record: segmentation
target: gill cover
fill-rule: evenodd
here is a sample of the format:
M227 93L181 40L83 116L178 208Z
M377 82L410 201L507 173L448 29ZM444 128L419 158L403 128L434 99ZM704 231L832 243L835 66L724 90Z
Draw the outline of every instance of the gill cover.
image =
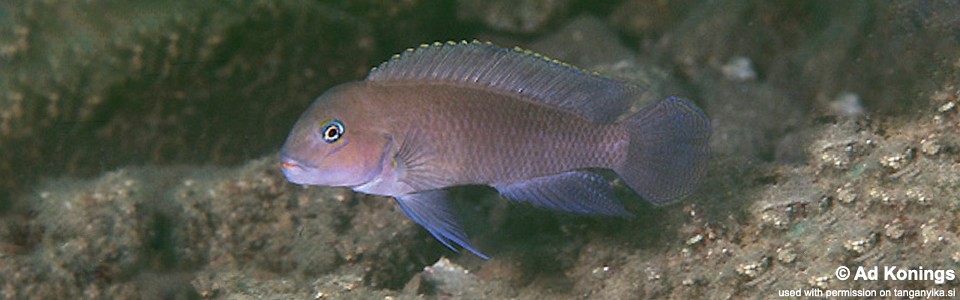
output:
M357 186L373 180L382 170L382 162L388 141L380 132L364 123L378 118L358 100L362 95L361 87L351 84L347 84L330 90L318 98L298 120L281 150L281 161L282 171L289 181L300 184L331 186Z

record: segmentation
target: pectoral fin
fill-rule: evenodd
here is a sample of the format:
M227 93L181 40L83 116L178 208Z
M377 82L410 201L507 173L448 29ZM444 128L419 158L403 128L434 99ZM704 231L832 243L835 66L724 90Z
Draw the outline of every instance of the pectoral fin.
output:
M485 260L490 258L471 246L468 239L461 226L457 221L453 208L449 205L446 194L443 190L431 190L427 191L395 197L396 201L403 212L414 221L422 226L430 232L436 239L455 252L459 252L450 242L454 243L472 252Z
M598 174L587 171L572 171L554 175L534 178L526 181L493 186L504 196L517 201L526 202L543 207L566 212L614 216L632 216L615 197L607 180Z
M453 176L446 173L444 169L436 164L436 158L437 154L428 146L428 142L424 137L424 131L417 127L414 127L406 132L392 160L393 166L398 174L399 180L408 185L416 191L433 190L453 185L450 180Z

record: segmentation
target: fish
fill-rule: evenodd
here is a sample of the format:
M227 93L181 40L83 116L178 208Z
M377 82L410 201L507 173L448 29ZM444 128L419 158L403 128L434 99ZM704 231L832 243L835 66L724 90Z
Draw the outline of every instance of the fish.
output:
M371 70L365 79L336 85L319 96L298 119L279 152L279 167L288 181L299 185L345 187L361 193L392 197L402 212L455 253L458 245L484 259L490 258L473 247L458 220L445 189L465 185L484 185L494 188L505 198L563 212L604 216L632 217L615 195L609 169L642 198L660 206L690 195L705 176L709 155L710 120L696 105L673 95L645 106L630 115L626 113L648 88L638 83L604 76L521 48L503 48L488 42L469 41L424 44L396 55Z

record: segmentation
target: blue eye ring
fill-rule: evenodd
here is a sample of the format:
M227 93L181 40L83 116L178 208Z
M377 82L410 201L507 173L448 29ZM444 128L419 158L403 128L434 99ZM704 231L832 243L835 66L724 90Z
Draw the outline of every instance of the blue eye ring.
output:
M321 128L320 134L323 140L327 143L333 143L338 141L343 136L345 132L345 128L342 122L338 120L334 119L322 123L324 124Z

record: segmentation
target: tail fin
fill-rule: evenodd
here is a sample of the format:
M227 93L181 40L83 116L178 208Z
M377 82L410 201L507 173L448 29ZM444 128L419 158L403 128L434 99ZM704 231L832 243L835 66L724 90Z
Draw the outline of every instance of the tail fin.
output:
M703 112L691 103L676 97L670 97L645 108L621 122L628 132L629 144L625 160L613 169L634 191L647 200L658 205L665 204L683 197L693 192L701 179L705 176L709 153L708 144L710 133L710 124Z

